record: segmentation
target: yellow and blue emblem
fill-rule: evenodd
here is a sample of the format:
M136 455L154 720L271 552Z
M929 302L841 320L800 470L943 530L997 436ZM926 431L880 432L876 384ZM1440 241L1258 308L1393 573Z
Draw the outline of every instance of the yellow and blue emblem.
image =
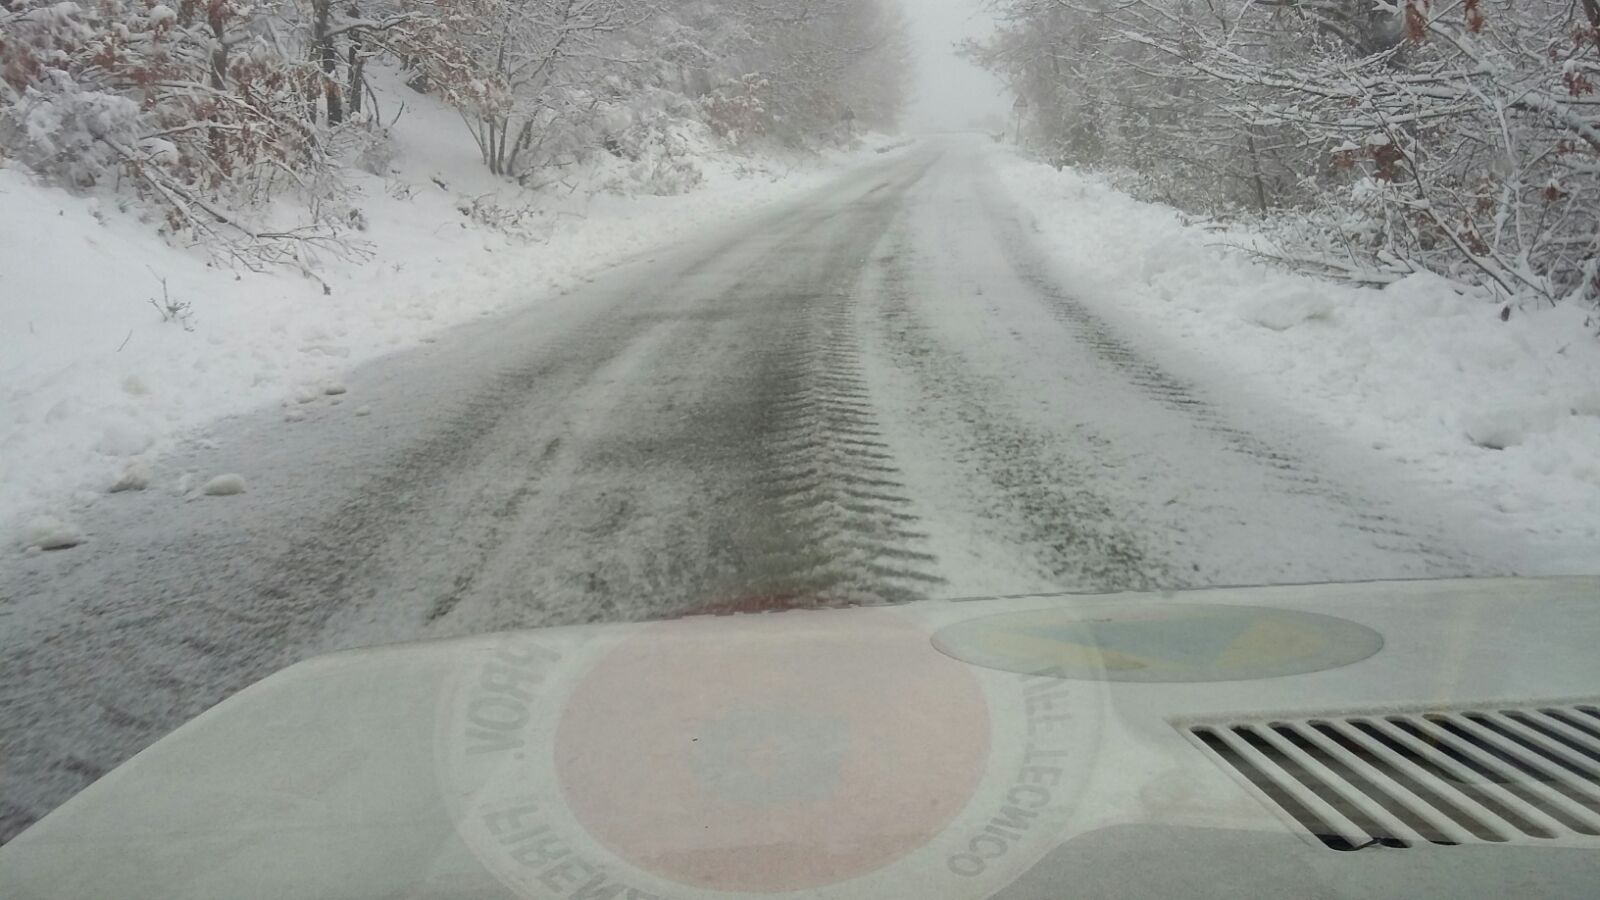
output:
M934 635L934 646L956 659L988 668L1027 674L1049 672L1065 678L1139 682L1202 682L1262 679L1327 670L1351 664L1375 655L1383 646L1382 636L1366 626L1341 618L1300 611L1274 608L1195 604L1131 609L1060 607L987 616L944 627Z

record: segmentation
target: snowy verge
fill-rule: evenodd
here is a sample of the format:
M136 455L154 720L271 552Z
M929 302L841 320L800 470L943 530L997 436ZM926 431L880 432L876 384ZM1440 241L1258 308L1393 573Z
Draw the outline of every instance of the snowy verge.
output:
M1341 286L1267 267L1219 244L1217 236L1185 224L1175 209L1134 200L1095 175L1051 168L998 148L992 156L999 183L1052 254L1059 274L1081 299L1139 333L1176 346L1202 364L1196 370L1232 389L1242 385L1403 466L1406 475L1460 501L1488 525L1525 545L1540 569L1551 573L1600 571L1600 340L1594 311L1576 307L1519 310L1502 323L1498 307L1432 276L1417 275L1382 289Z
M393 130L396 155L381 175L351 175L371 257L363 261L324 260L313 279L289 272L239 273L208 265L198 252L165 243L134 207L117 210L115 198L84 198L41 185L20 168L0 162L0 523L0 546L40 545L39 530L20 524L40 515L67 517L72 505L114 491L149 487L145 466L185 432L216 418L281 401L291 423L301 402L344 402L340 373L361 361L410 346L449 326L557 295L613 264L819 185L850 164L878 159L876 140L854 153L788 163L710 152L693 161L704 179L693 192L677 196L621 196L602 189L616 183L618 172L592 170L532 195L487 175L453 111L413 96Z

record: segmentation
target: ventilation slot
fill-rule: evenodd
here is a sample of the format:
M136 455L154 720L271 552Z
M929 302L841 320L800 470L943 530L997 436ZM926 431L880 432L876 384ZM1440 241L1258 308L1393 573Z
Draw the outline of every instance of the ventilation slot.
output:
M1375 847L1408 848L1426 845L1545 843L1600 845L1600 707L1584 706L1468 710L1408 715L1363 715L1189 725L1188 734L1267 803L1328 848L1346 851Z

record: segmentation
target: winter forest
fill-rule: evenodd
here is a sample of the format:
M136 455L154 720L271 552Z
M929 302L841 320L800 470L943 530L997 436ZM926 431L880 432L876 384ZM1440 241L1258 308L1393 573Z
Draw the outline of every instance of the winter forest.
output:
M644 190L672 194L694 187L694 166L677 147L687 127L706 129L734 148L761 142L806 149L845 144L858 129L890 129L901 110L908 80L903 23L894 0L171 0L0 0L0 151L66 187L84 191L111 184L158 208L165 232L250 269L357 251L346 236L361 214L348 202L341 173L352 165L382 175L389 151L387 130L399 110L382 108L368 81L375 66L393 68L412 90L442 99L461 113L459 140L472 142L490 172L535 189L563 168L598 154L653 161ZM287 201L300 212L288 220L273 214L276 201Z
M1103 170L1134 194L1222 220L1252 219L1274 237L1271 245L1251 248L1264 257L1324 276L1381 286L1423 269L1488 291L1506 304L1594 303L1600 290L1600 2L1585 0L990 0L1001 27L995 37L965 46L966 55L1002 76L1016 95L1021 140L1055 164Z
M844 143L856 129L890 129L903 111L910 77L903 12L894 0L288 0L199 2L0 0L0 150L64 185L83 190L111 179L158 206L166 228L250 267L350 250L340 236L358 215L342 198L341 167L382 168L387 114L368 85L368 69L381 64L460 111L462 140L472 142L490 172L535 188L561 167L595 154L662 158L648 189L674 193L694 186L693 164L671 160L681 124L692 121L735 147L763 141L799 148ZM1423 269L1486 289L1505 302L1594 301L1600 294L1600 95L1600 1L1583 0L987 0L1000 30L963 48L969 59L1001 76L1016 97L1019 139L1053 163L1104 170L1137 195L1217 218L1265 218L1276 240L1259 255L1325 276L1379 285ZM265 213L275 199L292 198L308 212L288 223Z

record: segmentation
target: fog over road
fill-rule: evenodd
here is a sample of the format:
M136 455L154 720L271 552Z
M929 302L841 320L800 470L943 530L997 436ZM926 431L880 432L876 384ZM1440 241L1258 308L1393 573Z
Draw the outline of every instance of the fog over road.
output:
M1511 549L1491 546L1334 435L1321 434L1133 333L1114 311L1086 307L1051 271L1053 253L991 181L984 144L941 138L851 171L812 196L617 267L575 293L446 334L436 343L357 369L341 402L319 401L292 425L277 408L220 423L161 467L160 478L239 472L250 486L242 496L189 501L170 489L112 496L83 515L93 540L74 551L7 560L0 587L0 838L7 837L172 728L249 683L308 655L377 643L581 622L645 619L701 611L1018 593L1503 573L1515 567Z

